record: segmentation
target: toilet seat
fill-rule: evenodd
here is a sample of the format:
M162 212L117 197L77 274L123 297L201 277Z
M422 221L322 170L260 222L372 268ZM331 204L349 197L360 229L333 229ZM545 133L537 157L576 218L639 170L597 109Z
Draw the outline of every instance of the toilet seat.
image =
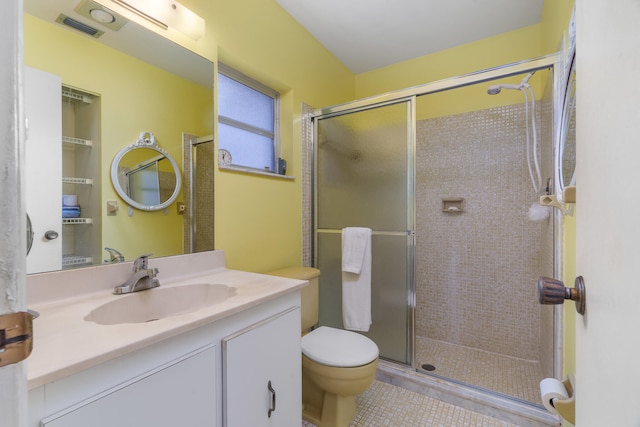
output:
M370 363L377 359L379 353L377 345L370 339L360 334L354 332L323 326L322 326L302 337L301 345L303 354L310 359L323 365L337 367L356 367L365 365Z

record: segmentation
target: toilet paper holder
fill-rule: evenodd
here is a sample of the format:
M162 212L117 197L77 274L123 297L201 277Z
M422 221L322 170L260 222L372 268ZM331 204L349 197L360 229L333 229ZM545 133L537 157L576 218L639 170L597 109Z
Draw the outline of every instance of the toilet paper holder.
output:
M570 399L555 399L552 404L558 412L560 416L572 424L575 424L575 397L574 388L575 380L573 375L569 374L562 382L566 389Z

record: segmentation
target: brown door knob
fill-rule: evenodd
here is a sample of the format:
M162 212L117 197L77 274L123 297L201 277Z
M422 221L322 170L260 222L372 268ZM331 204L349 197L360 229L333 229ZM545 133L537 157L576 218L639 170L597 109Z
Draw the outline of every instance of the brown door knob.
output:
M545 277L540 277L538 281L538 299L541 304L562 304L566 300L573 300L576 304L576 309L579 314L584 314L585 310L585 288L582 276L578 276L575 281L574 288L565 287L563 282L556 279Z

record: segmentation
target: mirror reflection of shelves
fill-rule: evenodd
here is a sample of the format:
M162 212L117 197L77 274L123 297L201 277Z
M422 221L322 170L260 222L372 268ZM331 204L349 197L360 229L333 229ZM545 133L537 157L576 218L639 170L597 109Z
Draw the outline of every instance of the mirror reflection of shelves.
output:
M63 184L76 184L93 185L93 179L91 178L87 178L67 177L62 177L62 180Z
M63 255L62 260L62 268L65 269L76 267L85 266L93 264L93 258L89 257L70 255Z
M82 139L66 136L62 135L62 142L65 143L70 144L74 144L77 146L93 147L93 144L91 140Z
M93 219L91 218L64 218L62 219L63 225L80 225L93 224Z
M102 248L101 239L101 214L100 205L101 191L99 178L101 171L100 146L100 132L101 100L99 95L85 90L62 85L62 195L71 195L77 202L71 205L63 205L62 224L62 251L63 255L62 264L63 269L92 265L94 260L100 260Z

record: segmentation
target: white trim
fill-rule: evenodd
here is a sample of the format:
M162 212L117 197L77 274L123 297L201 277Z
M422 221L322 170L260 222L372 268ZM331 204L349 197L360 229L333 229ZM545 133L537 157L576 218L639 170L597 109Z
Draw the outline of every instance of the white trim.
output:
M268 171L262 171L258 169L234 165L225 166L219 165L219 170L223 171L258 175L268 177L289 180L295 180L295 176L283 175L274 172Z

